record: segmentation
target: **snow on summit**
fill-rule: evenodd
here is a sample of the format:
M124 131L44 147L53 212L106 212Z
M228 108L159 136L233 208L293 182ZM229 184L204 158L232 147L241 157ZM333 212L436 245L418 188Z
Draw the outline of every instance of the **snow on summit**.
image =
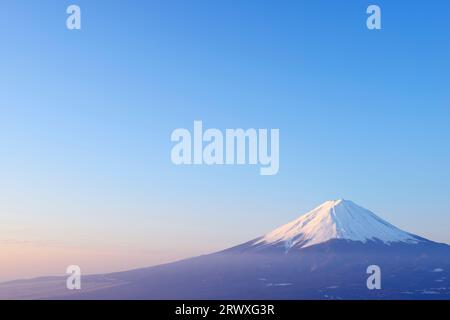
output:
M421 241L419 238L396 227L385 221L370 211L357 205L351 201L341 199L328 201L295 220L280 227L268 233L256 241L253 245L263 245L278 244L283 242L289 247L298 247L303 248L328 241L334 239L342 239L365 242L378 240L388 244L395 242L417 243Z

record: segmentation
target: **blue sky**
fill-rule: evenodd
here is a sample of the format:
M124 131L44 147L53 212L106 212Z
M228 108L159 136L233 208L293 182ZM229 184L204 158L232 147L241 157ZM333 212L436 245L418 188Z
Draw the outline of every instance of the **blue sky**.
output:
M88 270L103 271L145 265L208 252L245 241L286 222L329 199L345 198L367 207L399 227L437 241L449 242L450 208L450 89L450 4L446 1L247 1L20 1L4 1L0 6L0 88L0 147L4 155L0 159L0 241L7 243L29 243L35 252L56 244L67 252L75 248L81 252L77 257L86 260L85 250L110 250L112 258L102 265L89 265ZM170 133L178 127L192 128L193 120L202 120L206 128L280 128L280 171L275 177L260 176L256 166L175 167L170 160ZM70 31L65 28L66 7L75 2L82 10L82 31ZM366 27L366 7L377 3L382 9L382 31L369 31ZM33 274L27 270L9 277ZM39 272L57 272L59 266ZM9 276L0 269L0 280ZM135 257L124 256L135 249Z

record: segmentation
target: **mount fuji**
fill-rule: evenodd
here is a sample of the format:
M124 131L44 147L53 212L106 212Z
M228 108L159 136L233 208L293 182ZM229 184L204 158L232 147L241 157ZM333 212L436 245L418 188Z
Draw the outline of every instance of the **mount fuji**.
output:
M239 246L238 248L251 250L262 251L274 249L278 249L283 250L287 253L292 250L299 250L333 240L344 240L363 243L374 242L381 243L388 245L399 243L412 244L426 243L427 240L399 229L382 219L370 211L357 205L351 201L341 199L326 202L309 212L295 220L280 227L268 233L261 237Z
M350 201L341 199L328 201L300 217L253 240L215 253L152 267L103 275L91 275L82 277L82 291L69 291L65 289L66 278L58 277L19 281L0 284L0 298L45 299L450 299L450 246L434 242L399 229L371 212ZM367 286L367 268L375 264L381 271L381 289L370 290Z

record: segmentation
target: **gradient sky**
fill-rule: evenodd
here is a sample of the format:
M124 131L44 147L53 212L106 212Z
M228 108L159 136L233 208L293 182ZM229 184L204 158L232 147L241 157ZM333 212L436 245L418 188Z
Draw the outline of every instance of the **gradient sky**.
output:
M369 209L401 228L440 242L450 242L450 10L449 1L256 1L195 0L189 1L11 0L0 3L0 262L0 281L47 274L63 274L68 264L79 264L84 272L104 272L150 265L210 252L251 239L293 219L328 199L347 198ZM260 176L258 166L175 167L170 160L170 133L177 128L192 128L194 120L202 120L206 128L280 128L280 170L277 176ZM82 31L66 30L66 6L75 3L82 8ZM366 7L377 3L382 9L382 31L369 31L366 27Z

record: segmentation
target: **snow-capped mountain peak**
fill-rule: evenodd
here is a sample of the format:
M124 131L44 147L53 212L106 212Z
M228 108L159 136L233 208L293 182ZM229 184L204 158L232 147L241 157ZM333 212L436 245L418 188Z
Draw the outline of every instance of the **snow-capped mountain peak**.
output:
M340 199L328 201L319 206L295 220L280 227L266 234L253 243L258 246L265 245L279 245L283 243L285 247L290 248L294 247L303 248L325 242L334 239L342 239L365 242L370 241L379 241L389 244L394 242L417 243L423 240L419 237L401 230L380 218L370 211L357 205L351 201Z

